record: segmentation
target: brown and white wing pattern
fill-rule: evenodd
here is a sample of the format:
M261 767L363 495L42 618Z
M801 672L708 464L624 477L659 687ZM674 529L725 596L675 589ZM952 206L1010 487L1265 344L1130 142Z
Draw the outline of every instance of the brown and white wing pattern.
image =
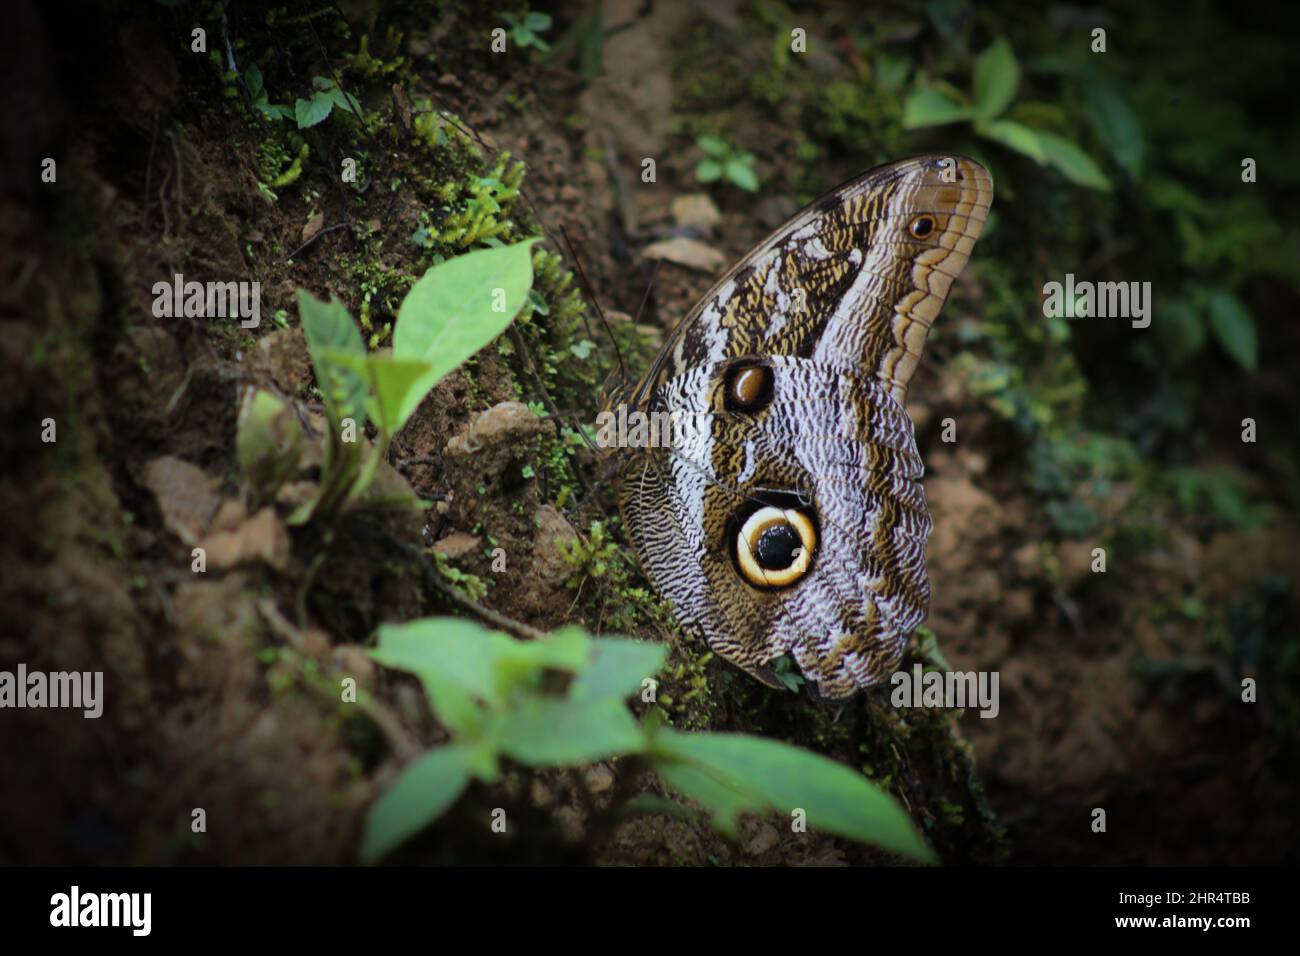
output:
M633 405L653 388L693 367L731 357L766 354L815 357L873 371L902 405L928 332L954 281L965 265L985 222L993 195L993 182L984 167L962 156L920 156L873 169L818 198L751 251L718 282L678 324L657 361L632 395Z
M924 555L931 522L920 483L923 468L903 403L929 328L979 235L992 198L992 182L984 168L966 158L933 156L907 160L868 172L812 204L742 260L684 319L627 402L641 411L675 413L681 425L672 448L632 449L620 467L619 497L626 528L651 581L672 605L683 624L700 632L719 655L770 683L769 663L788 652L821 695L840 698L887 679L928 608L929 588Z

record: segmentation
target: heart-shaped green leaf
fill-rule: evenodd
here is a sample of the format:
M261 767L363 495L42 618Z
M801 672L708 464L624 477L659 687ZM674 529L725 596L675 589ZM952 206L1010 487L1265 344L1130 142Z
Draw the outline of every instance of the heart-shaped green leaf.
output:
M405 423L422 399L438 382L498 336L525 305L532 282L531 245L540 240L533 238L508 246L476 250L431 267L413 287L401 305L393 336L393 359L428 363L428 370L406 385L402 404L394 418Z
M1016 58L1009 43L1003 38L999 38L979 56L975 64L973 76L973 92L976 113L980 118L991 119L1001 114L1010 104L1018 87L1020 71Z

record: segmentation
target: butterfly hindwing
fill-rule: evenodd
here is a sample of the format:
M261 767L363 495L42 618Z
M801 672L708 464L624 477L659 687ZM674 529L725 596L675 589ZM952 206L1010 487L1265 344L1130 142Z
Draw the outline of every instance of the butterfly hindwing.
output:
M640 456L631 466L642 481L626 472L621 486L626 526L648 572L684 622L701 630L719 655L754 673L785 653L793 654L805 676L826 696L841 697L882 678L896 662L907 634L923 619L928 598L923 548L931 526L919 480L922 470L909 419L874 376L800 357L776 356L761 360L772 375L772 395L761 411L749 416L726 410L723 392L732 369L759 361L748 357L696 369L671 381L659 395L655 407L679 415L681 442L662 456ZM740 532L747 516L769 506L792 518L806 513L812 526L810 570L788 586L757 586L736 570L748 547Z

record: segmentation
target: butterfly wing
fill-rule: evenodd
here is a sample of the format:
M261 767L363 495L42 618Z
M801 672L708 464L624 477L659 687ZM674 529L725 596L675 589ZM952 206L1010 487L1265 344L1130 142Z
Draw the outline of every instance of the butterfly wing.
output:
M726 410L725 390L732 370L750 359L699 368L672 380L656 399L655 409L676 414L682 424L674 448L628 461L621 486L624 522L649 575L685 625L701 631L717 654L766 680L770 661L791 652L804 675L825 697L843 697L885 679L896 665L908 637L924 618L929 594L923 551L932 526L919 480L923 471L909 418L873 375L804 358L779 356L764 360L772 376L772 397L762 409L746 416ZM749 517L767 509L791 518L808 515L809 535L801 541L811 555L806 571L789 585L745 574L739 566L759 550L754 537L741 534Z
M625 459L620 477L620 502L626 527L650 578L684 624L700 631L719 654L771 684L770 661L791 652L806 677L826 696L841 697L886 679L929 606L924 551L931 524L920 483L923 469L903 402L927 333L982 227L992 196L991 179L978 163L955 157L921 157L872 170L810 205L737 264L678 325L651 369L628 398L634 408L678 417L672 448L643 449Z
M774 354L813 357L872 370L902 405L929 330L982 229L993 197L993 183L985 167L963 156L919 156L876 168L835 188L810 204L746 255L682 319L628 401L640 405L655 388L692 367L742 355Z

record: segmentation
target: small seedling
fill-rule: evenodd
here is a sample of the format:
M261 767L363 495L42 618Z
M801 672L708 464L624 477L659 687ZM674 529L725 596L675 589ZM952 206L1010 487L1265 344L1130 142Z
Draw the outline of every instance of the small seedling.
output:
M933 83L918 84L904 102L903 125L907 130L959 122L970 122L976 134L1030 158L1041 165L1051 165L1073 182L1086 187L1107 192L1112 188L1110 181L1097 163L1075 143L1055 133L1031 127L1005 117L1020 84L1020 66L1008 41L1000 37L976 58L972 78L972 92L969 96L949 84Z
M351 313L339 302L323 302L302 289L298 292L299 313L330 430L323 444L321 478L317 493L289 518L291 525L326 519L354 505L390 503L381 490L372 488L391 441L430 390L444 377L497 337L526 305L533 278L531 248L536 238L511 245L477 250L433 266L416 282L399 307L391 354L369 353ZM373 448L359 431L368 418L378 435ZM250 433L246 438L250 448L266 445ZM245 417L251 430L260 419L251 415ZM402 504L414 504L404 496Z
M552 26L552 18L549 14L527 11L519 14L501 13L502 18L510 28L509 37L520 48L533 47L543 52L549 51L550 45L538 35Z
M449 810L474 779L490 784L501 780L503 759L538 768L575 767L634 754L658 774L666 786L705 810L715 828L733 840L738 839L740 814L785 815L800 807L812 827L926 862L935 859L906 812L886 791L850 767L779 741L732 733L684 733L667 726L657 707L639 722L624 703L660 671L666 659L665 646L615 637L592 638L572 625L541 639L524 642L460 618L428 618L380 627L371 657L381 665L413 673L422 683L432 712L451 738L412 760L368 812L360 857L373 864ZM564 687L546 676L568 675Z
M738 152L728 143L716 136L704 135L697 138L697 145L706 155L696 166L695 175L699 182L708 183L723 180L749 192L756 192L759 187L759 181L753 167L755 160L753 153Z

